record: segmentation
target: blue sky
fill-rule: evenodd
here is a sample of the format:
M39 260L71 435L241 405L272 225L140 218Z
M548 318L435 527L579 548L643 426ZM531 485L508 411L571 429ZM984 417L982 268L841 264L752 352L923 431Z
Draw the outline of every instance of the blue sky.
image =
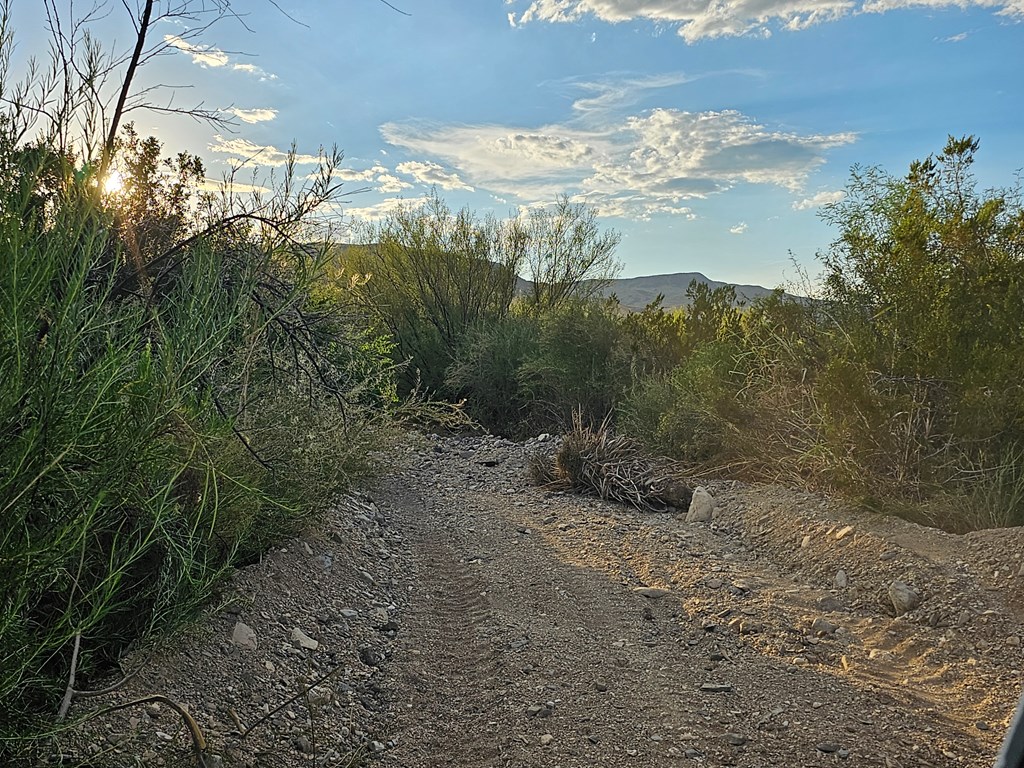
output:
M982 141L976 171L983 186L1008 186L1024 163L1024 0L537 0L392 0L407 16L378 1L235 0L232 6L245 20L222 19L199 37L189 37L197 22L179 18L159 23L151 40L168 48L144 68L138 83L188 85L174 93L175 105L203 104L232 115L236 126L217 129L179 117L134 113L139 132L161 137L170 153L185 149L202 155L214 180L243 159L271 168L294 140L304 155L335 144L345 152L346 216L362 220L380 216L398 198L417 201L434 185L451 204L506 216L519 207L547 204L562 193L594 206L606 226L620 230L623 276L697 270L714 279L770 285L795 277L789 254L815 274L815 255L837 235L817 218L818 206L839 196L853 164L880 165L901 174L910 161L941 149L947 135L976 134ZM17 0L14 11L17 61L45 53L45 35L36 0ZM104 43L123 51L133 40L128 12L118 0L95 28Z

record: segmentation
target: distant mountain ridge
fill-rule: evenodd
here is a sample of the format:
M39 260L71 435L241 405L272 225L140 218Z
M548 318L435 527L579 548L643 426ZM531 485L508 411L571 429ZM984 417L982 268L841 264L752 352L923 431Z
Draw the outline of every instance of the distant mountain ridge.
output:
M601 293L606 296L615 295L623 306L634 311L640 311L660 294L664 295L663 308L670 309L688 306L689 302L686 292L691 282L703 283L713 290L731 284L735 289L737 299L748 304L757 299L771 294L773 290L762 286L730 283L713 280L698 272L687 272L617 279L613 280Z

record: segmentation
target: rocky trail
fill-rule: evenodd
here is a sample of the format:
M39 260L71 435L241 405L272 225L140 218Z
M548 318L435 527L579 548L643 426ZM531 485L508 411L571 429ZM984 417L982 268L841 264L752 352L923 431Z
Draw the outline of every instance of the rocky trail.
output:
M836 501L783 488L714 480L705 484L717 503L712 521L687 523L682 513L646 513L604 501L529 487L526 478L526 455L543 443L520 445L492 437L428 438L411 446L395 472L369 494L342 499L320 528L237 573L219 608L150 658L129 659L141 671L99 707L161 694L186 707L208 741L207 766L379 765L400 767L476 766L990 766L1021 691L1024 620L1024 530L1010 529L956 536L855 510ZM195 765L196 759L184 722L164 702L148 701L101 717L58 745L96 765Z

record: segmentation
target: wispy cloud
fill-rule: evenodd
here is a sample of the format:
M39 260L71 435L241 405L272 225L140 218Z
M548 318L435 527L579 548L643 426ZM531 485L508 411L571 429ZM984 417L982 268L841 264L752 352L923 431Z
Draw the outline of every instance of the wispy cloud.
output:
M246 63L234 63L231 68L235 71L239 71L256 77L263 81L270 80L278 80L277 75L270 73L258 66Z
M446 190L458 190L473 191L473 187L461 180L457 174L447 171L442 166L432 162L410 161L398 164L395 170L399 173L413 177L419 183L441 187Z
M406 189L410 189L413 185L398 178L388 169L376 162L372 167L364 169L342 168L337 169L335 176L339 181L354 183L365 183L381 194L395 194Z
M346 217L358 222L377 222L394 212L404 207L416 207L425 204L429 198L425 197L410 198L390 198L370 206L360 207L343 207L340 212Z
M694 112L663 108L627 115L621 108L628 88L620 83L576 84L588 94L574 103L571 116L564 122L535 127L488 124L387 123L380 128L385 140L413 155L427 158L436 172L455 176L467 184L526 205L547 202L564 193L587 200L603 215L645 219L664 212L692 216L688 201L720 193L740 184L766 184L800 192L810 174L825 161L827 150L855 141L854 133L804 134L769 128L733 110ZM682 74L649 79L652 87L687 81Z
M969 32L963 32L961 33L944 38L939 39L938 41L944 43L958 43L964 41L969 36Z
M252 161L255 165L272 166L282 166L288 161L288 152L279 149L270 145L262 146L242 138L236 138L226 139L218 133L209 147L212 152L229 155L239 161ZM299 165L317 164L321 158L315 155L295 153L295 163Z
M267 108L261 108L245 109L232 107L223 111L233 115L244 122L250 124L271 121L275 119L278 113L277 109Z
M179 36L169 34L164 36L165 43L190 55L194 63L207 67L224 67L230 62L230 57L224 52L211 46L195 46Z
M791 207L795 210L806 210L837 202L843 199L846 193L841 189L836 191L821 191L810 197L802 199L793 203Z
M732 227L730 227L729 232L735 235L740 235L744 234L748 230L748 226L746 222L741 222L736 225Z
M230 65L230 70L239 71L257 77L262 80L276 80L277 76L269 73L256 65L233 62L229 54L212 46L195 45L180 36L168 34L163 37L166 44L191 56L193 62L204 67L218 68Z
M1000 15L1018 18L1024 17L1024 3L1020 0L532 0L526 9L517 15L510 13L510 23L516 26L535 21L554 23L573 22L589 15L611 24L640 19L675 28L678 34L689 43L708 38L745 35L768 37L776 30L796 31L859 13L881 13L898 9L923 8L927 9L975 7L991 9Z

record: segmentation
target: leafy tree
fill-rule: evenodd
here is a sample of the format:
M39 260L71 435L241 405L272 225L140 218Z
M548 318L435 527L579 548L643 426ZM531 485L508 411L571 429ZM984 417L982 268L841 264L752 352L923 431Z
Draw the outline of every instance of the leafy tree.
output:
M600 231L595 211L584 204L571 202L567 196L561 196L553 207L531 209L525 216L510 220L508 236L512 247L531 282L525 298L530 306L541 312L555 308L569 300L584 300L598 296L601 291L620 270L620 265L615 259L614 253L621 236L613 230Z
M365 234L366 245L352 249L344 257L349 265L367 278L359 288L367 312L394 338L400 358L412 361L413 367L404 384L412 389L417 374L431 391L443 390L446 371L467 330L484 322L498 321L508 313L516 288L518 256L510 247L498 222L492 218L480 219L466 208L454 214L436 193L420 206L401 206Z

